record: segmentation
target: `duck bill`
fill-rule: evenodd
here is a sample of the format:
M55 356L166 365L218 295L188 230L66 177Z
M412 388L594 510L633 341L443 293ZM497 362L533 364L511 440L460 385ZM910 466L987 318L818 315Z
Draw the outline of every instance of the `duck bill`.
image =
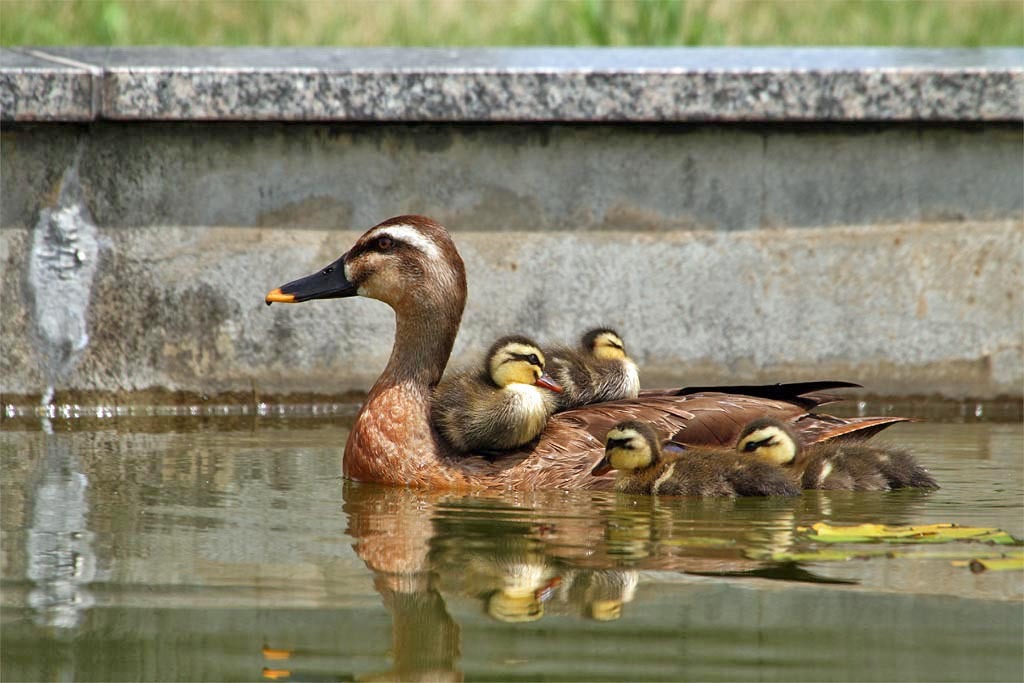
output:
M534 385L548 389L556 393L562 393L563 389L551 376L544 372L536 381Z
M611 464L609 458L606 456L595 466L591 472L591 476L601 476L608 473L612 470Z
M281 303L297 303L310 300L340 298L355 296L358 289L357 285L348 280L345 274L345 265L346 253L334 262L316 273L290 282L268 293L265 298L266 305L276 302Z

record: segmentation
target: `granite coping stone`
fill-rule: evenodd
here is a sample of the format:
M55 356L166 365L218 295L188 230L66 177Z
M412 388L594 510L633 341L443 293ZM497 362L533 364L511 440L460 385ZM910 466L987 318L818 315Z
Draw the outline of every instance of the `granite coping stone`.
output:
M459 122L895 122L1024 121L1024 49L797 48L21 48L0 49L0 117L1 121L184 120Z

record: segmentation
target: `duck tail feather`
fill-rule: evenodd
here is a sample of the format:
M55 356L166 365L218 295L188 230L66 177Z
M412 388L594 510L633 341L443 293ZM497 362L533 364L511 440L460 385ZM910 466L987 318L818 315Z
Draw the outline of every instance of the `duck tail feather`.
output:
M809 444L835 439L846 440L867 440L891 425L902 422L913 422L918 421L912 418L890 416L886 417L867 417L837 418L823 414L807 414L797 419L793 424L794 428L798 431L804 443Z
M837 380L785 383L766 385L745 385L684 387L671 393L675 396L684 396L702 393L729 393L789 402L807 410L826 404L842 400L842 398L822 392L830 389L847 388L858 388L862 386L856 383Z

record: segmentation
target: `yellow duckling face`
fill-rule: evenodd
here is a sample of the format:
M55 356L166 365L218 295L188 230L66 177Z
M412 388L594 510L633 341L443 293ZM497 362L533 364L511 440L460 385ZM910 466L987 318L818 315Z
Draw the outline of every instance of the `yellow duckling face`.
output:
M592 471L592 475L599 476L613 469L627 473L652 466L658 462L660 454L657 436L650 427L641 423L631 421L621 423L607 433L605 456Z
M524 623L536 621L544 615L544 609L542 601L531 591L499 590L488 597L486 603L486 611L491 617L506 623Z
M610 329L595 329L584 335L582 342L583 347L589 351L594 357L603 360L621 360L627 357L623 341L615 331Z
M588 605L588 613L591 618L597 621L611 621L619 619L622 613L622 601L615 599L607 599L605 600L596 600Z
M525 337L513 336L500 339L492 346L487 358L488 374L497 386L504 388L512 384L535 385L560 393L562 389L553 379L544 372L545 362L544 354L537 345Z
M764 418L750 423L742 432L736 447L738 453L745 455L752 455L765 461L778 465L784 465L793 461L797 454L798 446L792 433L780 422L774 419Z

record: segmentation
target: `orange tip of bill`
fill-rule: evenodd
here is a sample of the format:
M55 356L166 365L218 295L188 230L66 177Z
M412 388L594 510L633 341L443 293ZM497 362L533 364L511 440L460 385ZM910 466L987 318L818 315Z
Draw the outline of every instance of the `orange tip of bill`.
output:
M295 295L283 293L280 288L277 288L268 293L265 298L265 303L268 305L275 302L282 303L294 303Z
M265 646L262 650L263 657L268 660L285 660L290 658L291 654L291 650L270 648Z

